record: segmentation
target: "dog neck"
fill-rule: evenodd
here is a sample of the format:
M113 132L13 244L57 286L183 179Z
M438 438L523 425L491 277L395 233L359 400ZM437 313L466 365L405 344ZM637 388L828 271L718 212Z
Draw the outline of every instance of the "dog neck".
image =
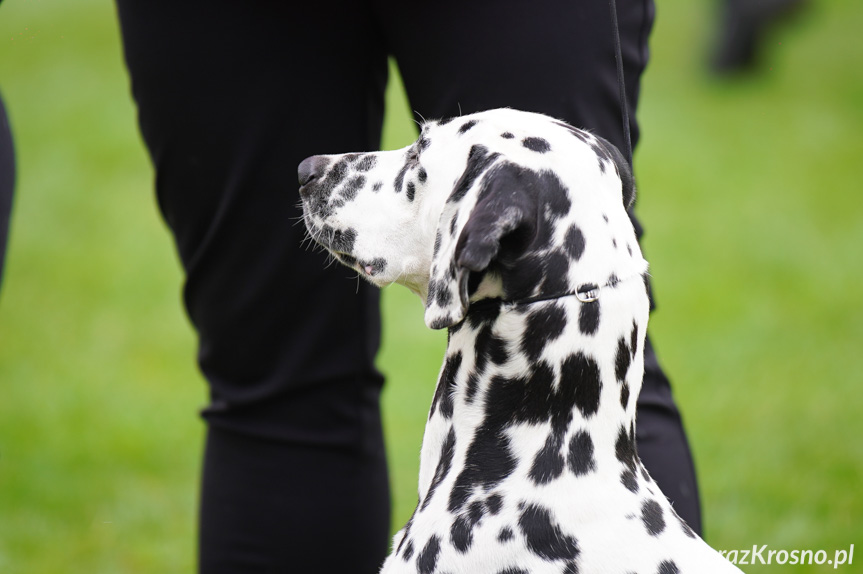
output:
M628 281L625 289L616 284L603 291L602 299L586 302L570 296L524 304L485 300L473 305L465 320L449 330L446 358L431 407L423 456L424 467L447 458L425 450L451 449L450 457L464 457L447 503L451 513L463 507L477 490L488 491L512 476L520 475L540 486L566 476L573 478L595 473L615 475L614 483L633 490L642 467L635 448L635 398L641 386L643 337L632 317L615 316L615 307L629 309L632 305L614 305L617 297L644 297L643 287ZM439 468L421 468L420 491L428 504L440 472ZM628 320L627 337L604 342L608 332L620 333L619 322Z

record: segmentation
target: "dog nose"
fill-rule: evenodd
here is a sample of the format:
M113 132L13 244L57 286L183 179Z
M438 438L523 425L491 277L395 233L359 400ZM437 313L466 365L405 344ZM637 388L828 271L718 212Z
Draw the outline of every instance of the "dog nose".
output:
M328 164L328 160L324 157L320 156L312 156L303 160L298 167L298 180L300 186L304 186L315 179L320 177Z

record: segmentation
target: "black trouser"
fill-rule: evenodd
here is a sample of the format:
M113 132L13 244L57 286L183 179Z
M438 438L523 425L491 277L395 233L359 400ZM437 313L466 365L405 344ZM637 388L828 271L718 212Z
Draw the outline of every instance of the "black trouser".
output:
M201 508L200 568L206 572L374 572L388 549L389 496L378 401L382 379L372 363L379 344L378 293L370 286L346 280L344 270L326 265L323 254L301 247L304 231L299 224L296 166L307 155L377 149L380 138L388 54L396 57L414 110L429 119L503 106L544 112L591 129L623 148L607 0L531 3L514 0L412 2L358 1L305 3L211 0L117 0L125 47L142 133L154 163L159 207L172 230L187 277L184 294L188 312L200 338L199 363L210 385L212 401L203 413L208 425ZM646 464L683 515L698 527L695 479L680 421L664 376L651 357L639 414L639 445ZM653 11L651 0L618 0L630 107L635 109Z
M11 209L13 190L15 179L15 166L13 145L10 127L2 99L0 99L0 280L2 280L8 232L8 227Z

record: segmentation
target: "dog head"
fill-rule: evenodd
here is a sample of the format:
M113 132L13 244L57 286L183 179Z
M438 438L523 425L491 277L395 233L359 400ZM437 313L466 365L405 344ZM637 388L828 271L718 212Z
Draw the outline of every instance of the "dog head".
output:
M299 176L305 223L312 238L334 255L337 259L380 287L393 283L405 285L424 299L426 324L432 328L445 328L461 322L471 302L485 298L520 299L566 293L588 284L600 285L643 273L647 269L626 211L634 201L635 192L630 167L616 148L603 139L543 115L500 108L450 120L425 122L417 141L404 149L377 153L313 156L300 163Z

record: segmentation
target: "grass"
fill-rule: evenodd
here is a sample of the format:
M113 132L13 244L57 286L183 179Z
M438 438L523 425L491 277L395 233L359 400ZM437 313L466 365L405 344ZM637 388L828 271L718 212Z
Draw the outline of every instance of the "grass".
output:
M636 155L640 192L639 213L648 230L645 242L659 303L650 328L686 419L700 477L708 540L717 548L826 549L863 546L863 402L860 348L863 341L863 198L859 184L863 120L863 44L857 40L863 5L852 0L813 3L802 17L770 38L767 67L751 77L716 79L703 69L712 16L709 5L681 0L661 0L640 114L644 135ZM156 213L149 162L138 137L110 1L10 0L0 8L0 82L15 128L20 170L10 248L0 303L0 573L114 573L191 572L194 568L196 493L203 427L195 412L205 403L206 387L194 364L195 340L180 304L181 275L168 232ZM414 506L419 442L444 343L443 335L423 328L419 300L402 288L384 291L385 332L379 363L388 376L385 419L393 482L394 528L404 522ZM414 125L397 81L390 88L384 147L400 147L414 138ZM749 572L826 572L831 566L773 566L744 567Z

